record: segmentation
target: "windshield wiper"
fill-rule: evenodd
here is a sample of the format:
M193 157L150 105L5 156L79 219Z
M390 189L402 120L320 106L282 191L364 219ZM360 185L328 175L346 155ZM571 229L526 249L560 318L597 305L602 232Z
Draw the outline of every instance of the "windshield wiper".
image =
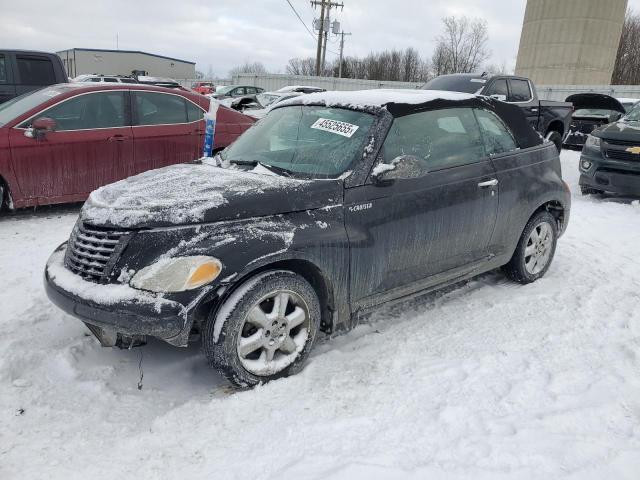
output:
M266 164L256 160L231 160L230 162L234 164L241 165L246 165L255 167L259 165L277 174L282 175L287 177L291 177L295 172L284 168Z

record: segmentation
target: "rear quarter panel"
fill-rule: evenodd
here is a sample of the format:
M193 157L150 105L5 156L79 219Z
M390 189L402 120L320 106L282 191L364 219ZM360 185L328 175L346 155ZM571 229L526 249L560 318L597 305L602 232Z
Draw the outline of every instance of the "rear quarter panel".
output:
M499 199L498 214L495 231L491 243L491 251L495 253L497 257L503 257L507 262L515 250L517 243L528 220L538 208L548 202L553 201L559 202L567 211L567 218L570 205L570 199L569 194L562 180L560 162L557 150L552 143L546 142L543 145L499 156L493 157L492 161L499 181Z

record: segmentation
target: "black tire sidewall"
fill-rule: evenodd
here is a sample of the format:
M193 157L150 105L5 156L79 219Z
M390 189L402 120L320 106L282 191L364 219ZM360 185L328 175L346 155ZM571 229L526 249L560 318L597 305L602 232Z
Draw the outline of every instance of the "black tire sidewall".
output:
M312 348L319 329L321 312L318 296L311 285L301 276L290 271L273 270L261 273L247 280L235 290L241 294L235 299L233 291L225 300L222 307L211 314L203 330L202 339L203 350L211 366L222 373L227 379L240 388L250 387L300 372ZM260 298L277 289L284 289L293 291L305 301L311 318L309 336L303 349L291 364L279 372L269 376L259 376L248 371L242 366L237 351L237 344L241 329L248 312ZM225 308L224 304L236 301L235 305L231 306L227 317L222 325L216 340L215 334L218 312Z
M552 264L555 254L558 237L558 230L555 217L550 213L546 211L542 211L533 216L527 223L523 231L513 256L511 260L507 266L507 270L511 278L521 283L530 283L535 281L544 276ZM540 272L533 274L527 271L525 263L525 251L527 243L533 229L543 222L548 223L552 229L553 237L552 249L547 264Z

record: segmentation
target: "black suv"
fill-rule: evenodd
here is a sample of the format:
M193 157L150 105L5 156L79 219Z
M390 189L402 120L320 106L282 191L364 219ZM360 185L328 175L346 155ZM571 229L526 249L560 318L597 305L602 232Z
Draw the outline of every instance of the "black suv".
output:
M48 297L61 308L85 322L103 345L128 347L152 335L180 347L200 334L209 363L238 386L250 386L299 371L318 333L351 329L360 315L381 304L413 296L500 267L514 280L526 284L543 276L551 264L557 240L567 226L571 197L562 177L557 149L534 131L517 107L485 97L451 92L382 91L316 93L282 102L217 157L151 171L96 190L85 204L70 239L51 255L45 273Z
M618 121L596 129L587 138L581 155L579 167L580 175L579 184L584 195L608 192L627 195L640 195L640 105L636 105L633 109Z

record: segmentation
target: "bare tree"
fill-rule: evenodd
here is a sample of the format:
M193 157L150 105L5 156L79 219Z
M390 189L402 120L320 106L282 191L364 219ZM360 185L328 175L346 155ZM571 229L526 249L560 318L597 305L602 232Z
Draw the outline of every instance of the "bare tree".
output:
M488 59L491 53L487 46L488 39L487 24L485 20L468 18L464 16L460 17L451 16L443 18L444 32L436 38L436 48L432 58L433 69L436 75L455 73L470 73L479 69L484 62Z
M484 67L484 71L491 74L498 75L512 75L513 71L507 67L506 61L504 61L500 64L489 64Z
M309 57L304 59L298 58L294 58L290 59L286 68L287 74L292 75L301 75L308 76L315 75L315 58Z
M636 14L631 10L628 10L626 15L616 59L611 82L614 85L636 85L640 84L640 15Z
M255 62L251 63L246 61L243 65L231 68L228 75L232 77L242 73L261 74L267 73L265 66L260 62Z

